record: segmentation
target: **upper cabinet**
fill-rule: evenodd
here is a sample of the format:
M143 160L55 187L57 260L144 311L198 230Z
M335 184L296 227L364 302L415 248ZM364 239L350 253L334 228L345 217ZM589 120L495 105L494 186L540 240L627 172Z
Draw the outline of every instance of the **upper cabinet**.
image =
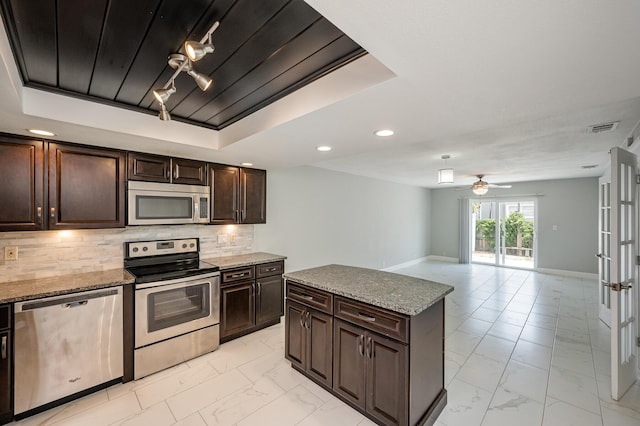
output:
M3 183L0 187L0 204L7 207L0 209L0 231L17 231L57 229L125 227L125 154L119 151L46 142L2 135L0 139L0 178Z
M104 228L125 227L125 153L118 151L53 143L49 143L49 229Z
M211 191L211 224L253 224L266 223L266 170L249 169L219 164L209 164L209 183Z
M44 229L44 211L46 207L44 203L44 160L45 144L41 141L0 136L0 196L0 226L0 231L23 231Z
M128 155L128 180L134 180L165 183L201 185L207 185L207 163L199 161L140 153L129 152Z

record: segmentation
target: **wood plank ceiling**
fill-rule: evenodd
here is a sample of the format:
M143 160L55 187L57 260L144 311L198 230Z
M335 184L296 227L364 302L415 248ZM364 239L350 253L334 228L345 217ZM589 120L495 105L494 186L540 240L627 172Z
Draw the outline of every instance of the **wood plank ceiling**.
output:
M162 87L174 71L167 63L168 54L183 53L184 40L200 40L217 19L221 24L213 36L215 51L194 64L195 70L210 76L215 84L205 92L201 91L190 76L182 72L175 80L176 91L165 104L173 119L213 129L221 129L260 109L333 70L366 53L363 49L302 0L27 0L0 0L3 18L17 63L25 86L54 92L153 114L157 114L159 107L151 91Z

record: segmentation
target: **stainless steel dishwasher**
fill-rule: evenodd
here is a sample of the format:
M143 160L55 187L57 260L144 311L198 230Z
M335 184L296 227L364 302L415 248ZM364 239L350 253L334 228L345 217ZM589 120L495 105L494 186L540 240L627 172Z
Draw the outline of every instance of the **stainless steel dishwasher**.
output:
M15 322L14 414L18 415L75 394L123 377L123 352L122 287L115 287L106 289L90 291L23 302L14 304Z

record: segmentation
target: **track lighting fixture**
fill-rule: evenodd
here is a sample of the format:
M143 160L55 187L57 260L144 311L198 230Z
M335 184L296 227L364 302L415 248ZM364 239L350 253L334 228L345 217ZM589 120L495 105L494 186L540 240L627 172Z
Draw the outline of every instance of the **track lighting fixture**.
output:
M172 81L171 79L171 85L169 88L157 89L153 91L154 96L159 103L161 104L165 104L166 102L172 94L176 92L176 90L173 79Z
M196 61L215 50L211 40L212 34L220 24L216 21L201 40L200 42L188 41L184 42L184 48L188 56L179 53L171 54L168 59L168 65L176 70L162 88L153 90L154 97L160 104L159 118L164 121L170 121L171 117L167 109L165 104L172 94L176 93L175 82L175 78L183 71L192 77L200 89L204 91L211 87L213 82L210 77L194 70L192 61Z
M171 119L169 112L168 112L164 103L161 103L161 107L159 115L160 120L165 121L170 121Z
M211 37L212 33L216 30L219 25L217 20L212 26L207 33L200 42L194 41L189 40L184 43L184 49L187 55L191 61L195 62L199 60L207 54L212 53L215 49ZM205 45L205 39L207 42Z

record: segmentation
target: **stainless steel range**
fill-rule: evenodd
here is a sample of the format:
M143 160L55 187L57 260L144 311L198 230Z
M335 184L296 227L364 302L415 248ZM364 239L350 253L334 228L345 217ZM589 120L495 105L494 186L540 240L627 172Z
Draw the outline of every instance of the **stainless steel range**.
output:
M125 243L125 255L124 266L135 278L135 325L134 380L219 348L219 268L199 260L199 238L183 239Z

